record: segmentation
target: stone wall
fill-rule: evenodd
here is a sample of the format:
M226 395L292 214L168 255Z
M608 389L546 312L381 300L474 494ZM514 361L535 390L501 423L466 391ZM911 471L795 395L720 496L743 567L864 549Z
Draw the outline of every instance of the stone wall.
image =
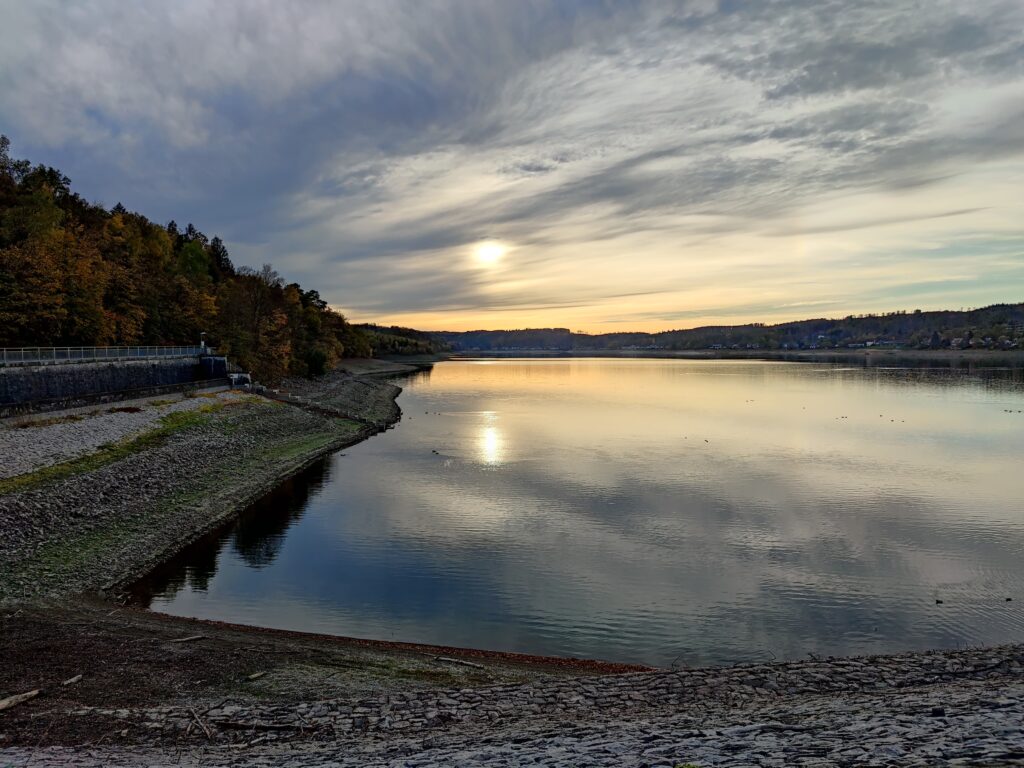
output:
M118 361L114 362L7 367L0 368L0 410L13 412L46 409L46 405L61 404L72 405L77 401L90 399L100 395L148 390L186 385L211 379L212 372L201 365L197 357L161 360Z

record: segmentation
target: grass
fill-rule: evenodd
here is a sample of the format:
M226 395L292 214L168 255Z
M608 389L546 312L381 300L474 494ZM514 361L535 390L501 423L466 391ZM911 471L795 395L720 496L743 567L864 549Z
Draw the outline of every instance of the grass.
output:
M71 476L94 471L134 453L159 446L174 433L206 423L212 414L224 406L219 403L212 403L191 411L181 411L161 416L161 426L140 435L103 446L93 453L6 479L0 480L0 495L27 490Z

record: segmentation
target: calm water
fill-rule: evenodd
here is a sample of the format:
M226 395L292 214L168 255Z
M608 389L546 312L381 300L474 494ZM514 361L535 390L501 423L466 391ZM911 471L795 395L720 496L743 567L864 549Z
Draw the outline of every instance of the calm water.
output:
M808 364L674 360L505 360L448 362L403 383L403 421L395 429L328 459L281 488L230 528L192 547L149 579L144 597L155 611L343 635L669 665L888 651L1024 640L1024 412L1024 391L1019 372L976 377L936 371L855 369Z

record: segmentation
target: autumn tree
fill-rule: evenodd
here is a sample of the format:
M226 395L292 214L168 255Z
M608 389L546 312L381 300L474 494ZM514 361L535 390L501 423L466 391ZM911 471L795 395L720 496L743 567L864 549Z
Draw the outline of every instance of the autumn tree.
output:
M161 344L194 344L205 331L209 341L261 380L273 382L287 375L317 375L333 367L344 354L369 355L367 339L313 290L304 290L296 283L287 284L271 266L236 268L221 237L209 238L191 222L181 231L174 220L161 227L118 203L109 211L72 193L69 179L57 170L10 158L10 140L0 135L0 346Z

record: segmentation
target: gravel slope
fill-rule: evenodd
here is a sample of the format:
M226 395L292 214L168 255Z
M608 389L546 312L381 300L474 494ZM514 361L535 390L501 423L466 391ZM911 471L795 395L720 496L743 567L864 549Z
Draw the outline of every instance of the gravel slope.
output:
M89 454L108 444L134 437L159 426L162 418L173 413L194 411L209 403L204 397L170 397L128 402L97 409L80 409L69 415L49 413L38 419L13 419L7 424L0 421L0 479L8 478ZM224 393L216 396L223 401L238 400L239 394Z
M259 397L225 393L164 407L170 412L191 417L179 428L156 429L157 421L168 415L162 407L146 407L138 414L106 413L80 421L9 430L18 441L33 438L45 445L58 443L71 431L87 446L108 443L115 434L144 443L116 460L0 495L0 592L0 605L118 588L130 582L191 541L226 520L287 477L328 452L358 442L397 420L401 414L394 402L401 388L377 379L368 383L342 372L333 385L358 390L362 407L376 416L374 424L357 423ZM54 461L76 456L92 461L103 449L89 454L75 446L62 450L41 450Z

